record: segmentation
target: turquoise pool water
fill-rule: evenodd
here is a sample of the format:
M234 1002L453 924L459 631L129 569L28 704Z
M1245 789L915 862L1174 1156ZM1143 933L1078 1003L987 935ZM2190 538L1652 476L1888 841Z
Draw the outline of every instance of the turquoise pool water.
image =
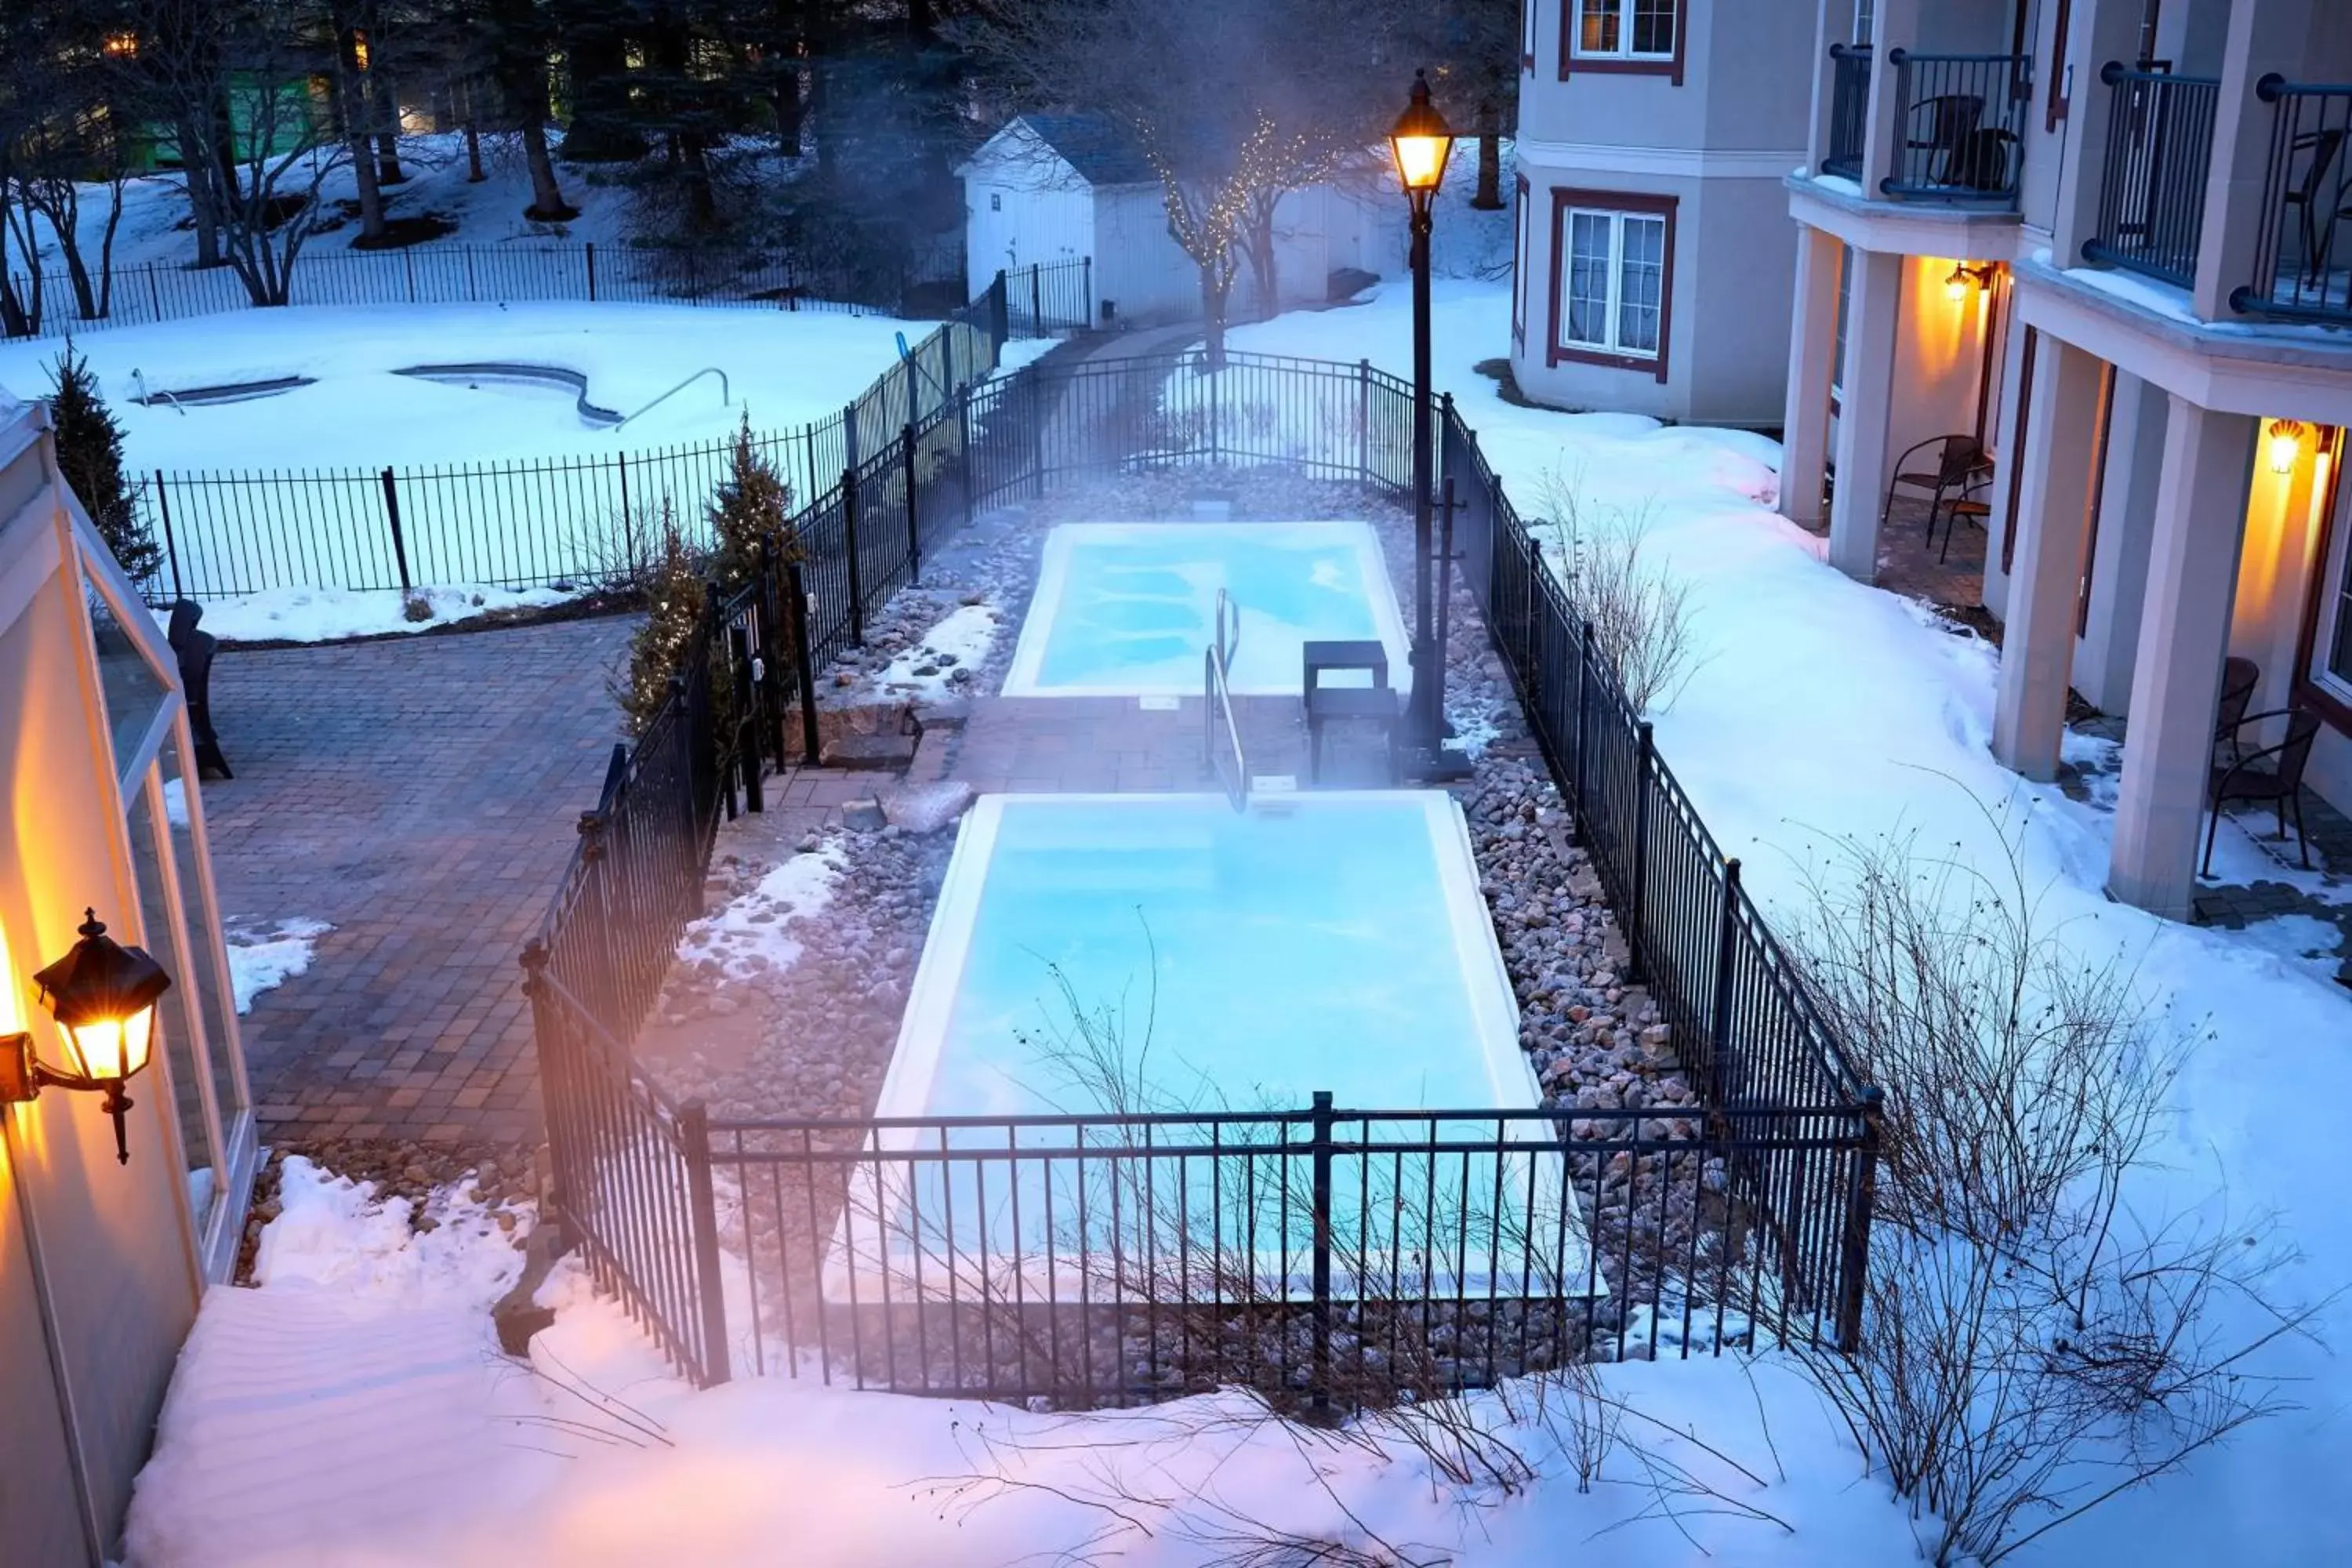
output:
M1011 696L1195 695L1202 689L1202 653L1211 639L1217 593L1223 588L1239 611L1241 631L1231 686L1237 694L1297 694L1301 685L1301 643L1312 639L1378 639L1389 648L1391 684L1405 687L1407 639L1375 533L1362 521L1073 524L1055 527L1047 538L1041 574L1003 690Z

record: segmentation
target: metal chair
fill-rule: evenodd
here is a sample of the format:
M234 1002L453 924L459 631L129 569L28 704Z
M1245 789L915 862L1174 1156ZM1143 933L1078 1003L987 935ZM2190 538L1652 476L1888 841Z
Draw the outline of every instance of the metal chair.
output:
M2248 709L2260 679L2259 666L2252 659L2232 656L2224 660L2221 696L2217 709L2216 744L2227 743L2233 763L2243 755L2235 732L2245 721Z
M1970 183L1957 176L1983 118L1985 100L1980 94L1953 93L1927 98L1911 106L1903 145L1906 151L1928 154L1918 166L1933 171L1933 183L1943 185L1966 184Z
M2301 278L2306 285L2323 280L2328 267L2336 213L2330 211L2326 230L2320 229L2322 189L2335 165L2347 136L2344 128L2328 128L2295 135L2290 152L2310 155L2296 186L2280 193L2282 207L2298 208L2303 243ZM2345 181L2337 179L2331 207L2341 206Z
M197 628L203 610L194 602L184 598L173 603L167 627L167 641L177 659L195 752L195 766L199 777L211 771L226 780L235 776L226 761L209 714L209 679L218 638Z
M2305 707L2294 707L2243 716L2241 726L2283 716L2288 721L2285 738L2280 744L2248 752L2231 764L2212 768L2209 788L2210 823L2200 876L2209 876L2222 805L2229 800L2270 801L2276 812L2280 839L2285 838L2289 810L2292 806L2301 867L2309 869L2308 843L2300 810L2301 780L2321 721L2316 711ZM2276 760L2268 769L2251 766L2267 757Z
M1990 475L1993 466L1980 441L1974 435L1956 433L1933 437L1916 444L1899 455L1882 507L1882 527L1891 514L1892 502L1898 489L1908 488L1927 492L1931 498L1927 541L1931 546L1937 517L1948 499L1958 499L1978 478ZM1931 448L1939 448L1932 468L1906 468L1906 464Z

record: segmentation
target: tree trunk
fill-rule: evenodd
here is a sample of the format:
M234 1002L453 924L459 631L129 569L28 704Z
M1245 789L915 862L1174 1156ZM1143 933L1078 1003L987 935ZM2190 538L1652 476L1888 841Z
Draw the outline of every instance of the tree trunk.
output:
M362 132L351 137L352 158L362 231L356 244L362 247L383 245L388 237L378 169L370 154L369 138Z
M520 129L533 194L533 202L523 216L533 221L563 222L579 215L565 203L552 166L543 119L534 115L526 118Z
M467 183L483 183L487 177L481 160L478 109L478 82L469 80L465 89L465 107L464 132L468 164Z
M375 134L376 177L380 185L388 186L404 183L405 175L399 162L396 130L380 128ZM396 117L398 110L392 89L383 84L373 84L370 100L379 103L379 120L385 110Z
M793 58L776 70L772 98L776 122L779 151L784 157L798 158L803 153L801 124L803 109L799 63Z
M194 218L197 252L195 265L200 269L221 265L219 216L211 183L205 175L205 140L192 120L183 118L175 127L175 136Z
M1499 132L1496 126L1496 118L1490 107L1480 113L1481 128L1477 137L1478 163L1476 187L1471 205L1475 209L1487 211L1501 210L1506 205L1500 195L1500 170Z
M1212 373L1221 372L1225 366L1226 318L1232 285L1232 272L1222 264L1202 263L1199 267L1201 289L1206 331L1206 368Z

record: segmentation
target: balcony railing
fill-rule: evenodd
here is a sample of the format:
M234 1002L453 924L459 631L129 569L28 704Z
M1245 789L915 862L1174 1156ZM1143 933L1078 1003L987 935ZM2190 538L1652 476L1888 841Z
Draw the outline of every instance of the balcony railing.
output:
M2100 74L2113 96L2105 155L2104 180L2096 233L2084 247L2086 258L2143 274L2184 289L2194 286L2220 86L2217 79L2189 77L2109 62Z
M1822 173L1861 182L1863 177L1864 152L1866 140L1872 51L1867 46L1832 45L1829 51L1832 68L1832 106L1827 154L1821 164Z
M1925 55L1896 48L1886 56L1895 73L1895 144L1882 191L1891 196L1970 205L2012 205L2017 199L2026 113L2032 96L2031 57L2020 55Z
M2352 323L2352 253L2340 247L2343 230L2352 212L2352 85L2313 86L2290 83L2271 74L2255 84L2256 97L2273 107L2273 121L2253 280L2232 290L2231 307L2242 312Z

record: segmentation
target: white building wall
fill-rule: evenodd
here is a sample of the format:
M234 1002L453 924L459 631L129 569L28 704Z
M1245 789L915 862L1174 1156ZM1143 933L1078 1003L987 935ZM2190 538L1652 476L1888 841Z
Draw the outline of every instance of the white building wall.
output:
M968 297L978 298L1000 270L1081 258L1096 253L1095 195L1073 169L1027 132L1014 130L986 145L963 170L967 215L966 261Z

